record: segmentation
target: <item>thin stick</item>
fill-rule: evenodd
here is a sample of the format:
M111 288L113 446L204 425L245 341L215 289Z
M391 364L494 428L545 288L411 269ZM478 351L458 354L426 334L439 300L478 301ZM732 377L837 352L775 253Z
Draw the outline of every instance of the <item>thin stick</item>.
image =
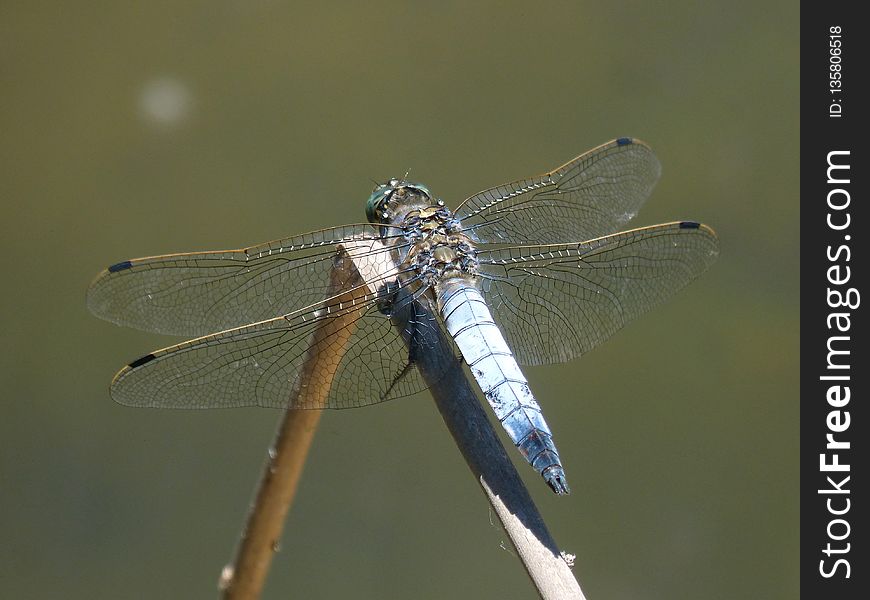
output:
M304 466L321 414L321 410L285 410L262 473L255 500L251 506L234 561L223 568L218 585L225 600L251 600L260 596L271 561L278 547L286 515L294 498ZM352 311L332 319L327 319L315 332L298 381L312 382L312 384L297 387L293 394L299 405L325 406L333 379L354 329L359 311ZM334 295L349 284L354 287L363 283L352 263L343 252L331 272L330 285ZM343 295L337 300L348 303L365 293L365 287ZM329 356L324 358L318 350L325 346L330 348Z

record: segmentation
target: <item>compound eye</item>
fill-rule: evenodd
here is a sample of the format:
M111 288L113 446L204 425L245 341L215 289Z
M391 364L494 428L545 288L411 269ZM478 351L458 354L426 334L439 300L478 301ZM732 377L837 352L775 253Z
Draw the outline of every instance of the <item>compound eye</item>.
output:
M366 206L366 214L369 222L375 223L379 221L378 213L383 205L387 202L392 194L395 190L391 185L383 184L376 187L368 199Z

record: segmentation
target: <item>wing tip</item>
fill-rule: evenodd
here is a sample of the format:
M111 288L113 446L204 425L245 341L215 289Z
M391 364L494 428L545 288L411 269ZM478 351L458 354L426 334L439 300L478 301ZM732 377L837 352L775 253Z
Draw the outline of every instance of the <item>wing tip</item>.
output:
M679 230L686 230L687 233L696 233L705 237L710 245L708 249L709 250L710 264L719 254L719 238L715 230L710 226L700 222L686 221L675 222Z
M718 236L715 230L710 226L704 223L695 221L679 221L679 229L698 230L717 240L718 242Z
M134 360L120 369L115 375L110 383L109 390L110 395L115 402L123 406L152 408L160 406L157 404L144 404L130 399L127 394L128 389L121 385L126 377L134 373L136 370L157 358L159 353L153 352Z
M650 195L652 188L661 175L662 167L660 162L649 144L643 140L635 137L623 136L604 144L601 148L606 149L621 148L636 147L645 153L651 169L652 177L649 188L646 195Z
M135 370L151 362L157 357L157 353L153 352L134 360L126 365L117 372L110 385L110 393L115 400L122 404L127 404L127 403L119 401L116 396L117 386L125 377Z
M96 275L89 285L86 292L85 299L86 305L92 314L102 319L118 324L124 324L109 314L107 308L112 298L107 298L101 290L106 283L107 278L114 274L128 270L134 266L134 260L125 260L110 265Z
M697 275L706 270L717 260L720 252L720 240L715 230L706 224L694 221L681 221L676 223L680 231L685 230L687 234L697 234L703 237L707 246L707 254L704 261L704 265Z

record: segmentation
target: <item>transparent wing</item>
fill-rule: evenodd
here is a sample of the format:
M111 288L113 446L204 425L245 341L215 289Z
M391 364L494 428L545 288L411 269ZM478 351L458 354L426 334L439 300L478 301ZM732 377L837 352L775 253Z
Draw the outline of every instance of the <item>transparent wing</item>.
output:
M714 231L707 226L692 222L676 222L627 231L581 243L510 247L479 252L482 286L494 316L520 363L534 365L564 362L588 352L636 317L668 299L709 267L718 256L718 240Z
M560 243L566 240L588 240L615 232L634 216L650 194L660 174L660 164L648 146L639 140L620 138L591 150L549 173L496 187L479 193L466 200L455 210L465 229L472 232L479 241L510 244L541 244Z
M99 274L88 290L86 304L95 315L118 324L148 331L176 335L199 336L284 315L324 300L331 295L330 273L340 244L355 243L354 257L362 257L371 262L386 261L388 252L381 247L367 248L358 241L378 239L375 230L370 225L360 224L326 229L239 250L175 254L129 260L111 266Z
M117 374L111 386L111 395L118 403L140 407L169 408L218 408L248 406L283 408L351 408L407 395L427 388L417 370L409 360L409 350L403 336L379 310L377 294L358 295L353 301L331 301L318 307L192 340L152 353L130 364ZM311 393L297 394L300 389ZM325 395L318 398L317 389Z

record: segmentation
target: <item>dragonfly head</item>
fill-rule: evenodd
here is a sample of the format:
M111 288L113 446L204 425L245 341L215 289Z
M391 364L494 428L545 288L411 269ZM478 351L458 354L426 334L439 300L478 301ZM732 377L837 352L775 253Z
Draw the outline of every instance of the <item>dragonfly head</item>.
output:
M369 223L391 223L401 208L405 206L418 205L429 206L432 202L432 197L427 187L422 184L398 179L392 179L375 187L367 202L366 209L366 215Z

